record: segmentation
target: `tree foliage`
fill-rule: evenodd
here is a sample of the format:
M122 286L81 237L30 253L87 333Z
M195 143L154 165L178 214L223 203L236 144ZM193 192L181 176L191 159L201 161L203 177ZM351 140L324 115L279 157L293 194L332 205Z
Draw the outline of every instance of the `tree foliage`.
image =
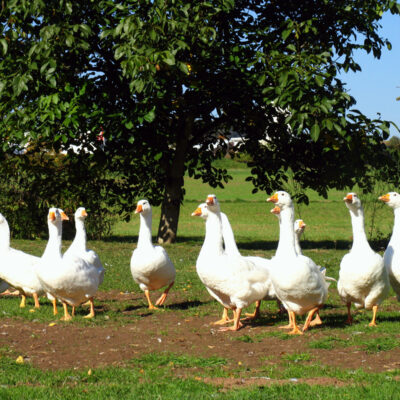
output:
M138 197L147 197L155 204L163 203L159 237L169 241L175 239L180 203L184 197L183 178L185 172L216 187L229 179L227 171L213 167L212 160L224 155L224 141L216 152L214 145L219 135L234 131L244 138L243 148L252 156L252 180L256 189L270 191L281 186L289 168L304 188L310 187L325 195L328 188L350 185L357 180L364 188L371 184L366 170L391 160L381 141L388 136L389 123L369 119L356 110L350 111L353 103L338 75L339 71L360 70L353 57L355 49L361 49L379 58L383 47L391 44L378 34L379 21L385 11L399 14L400 8L395 0L306 0L300 4L296 1L215 0L194 2L179 0L80 1L4 0L0 15L0 77L0 138L3 151L11 151L29 141L48 148L68 150L68 158L77 157L70 147L73 143L92 150L86 156L90 163L106 170L107 195L103 200L126 217L131 212ZM103 149L95 139L101 125L108 143Z

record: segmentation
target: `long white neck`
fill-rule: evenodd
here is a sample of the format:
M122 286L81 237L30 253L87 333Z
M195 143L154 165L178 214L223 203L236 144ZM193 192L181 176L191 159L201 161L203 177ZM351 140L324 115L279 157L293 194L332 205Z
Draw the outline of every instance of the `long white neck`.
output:
M353 243L352 250L357 248L358 249L366 249L366 248L370 249L370 245L369 245L365 231L364 220L364 213L362 207L360 209L356 210L349 208L351 218L353 235Z
M5 252L9 251L10 247L10 233L9 226L7 221L4 221L0 226L1 226L0 231L0 252L4 253Z
M296 233L295 231L295 250L298 255L302 255L302 249L301 251L300 241L301 233Z
M48 223L49 235L49 239L47 245L43 254L41 258L52 258L56 257L61 258L62 256L61 252L62 236L62 221L57 221L55 225L49 221Z
M229 255L240 255L237 245L235 241L234 234L228 218L225 213L220 212L222 227L222 232L225 249L225 253Z
M392 235L390 241L390 243L398 243L400 240L400 207L396 208L394 208L394 223Z
M223 247L222 224L221 217L220 213L215 213L209 211L205 226L206 226L206 230L204 242L200 251L199 258L203 256L216 255L222 255L224 252Z
M276 257L281 257L296 256L297 254L295 248L295 243L294 220L294 207L282 207L280 214L280 233L278 245L276 253Z
M140 224L139 235L138 239L137 248L140 248L153 247L152 240L152 216L151 212L145 215L141 214L140 215Z
M78 251L82 253L86 251L87 250L86 246L87 242L86 230L85 228L84 221L81 219L76 218L75 220L76 234L74 239L71 245L71 247Z

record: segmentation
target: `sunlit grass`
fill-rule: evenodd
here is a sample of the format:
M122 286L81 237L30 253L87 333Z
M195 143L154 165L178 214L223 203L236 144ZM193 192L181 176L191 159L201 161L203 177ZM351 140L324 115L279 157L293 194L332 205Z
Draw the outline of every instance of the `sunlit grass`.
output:
M358 370L352 371L327 367L314 361L313 355L317 350L350 349L370 354L390 352L400 345L398 304L393 295L383 303L378 312L378 328L370 328L368 324L372 316L371 311L354 311L354 325L345 326L346 308L340 301L334 281L330 286L328 301L320 313L325 325L309 333L309 344L293 354L289 353L273 359L275 365L261 365L258 369L251 370L228 368L229 358L199 358L188 354L180 355L167 353L143 355L128 362L125 367L96 369L89 376L87 371L40 371L28 365L16 365L8 348L0 349L0 398L75 399L84 398L187 399L207 398L226 399L295 399L310 396L327 399L348 398L397 398L397 382L393 377L399 375L400 371L371 374ZM204 236L204 222L199 218L191 217L192 211L212 192L218 196L222 209L230 219L239 248L243 255L257 255L269 258L274 255L279 236L278 221L270 212L271 205L265 201L270 193L251 193L252 187L245 179L250 172L236 163L229 173L235 178L223 189L213 189L190 178L185 179L186 197L181 209L177 243L165 247L177 270L176 282L162 312L179 314L182 318L220 316L221 306L211 299L198 278L195 266ZM101 241L89 241L89 247L98 253L106 269L105 278L100 290L106 292L113 290L125 294L135 294L135 300L94 301L98 311L95 320L87 321L82 317L87 314L87 309L81 306L73 323L84 326L120 326L140 320L142 314L148 312L144 296L130 274L130 257L136 246L139 227L139 217L133 214L130 222L117 222L111 236ZM337 279L341 260L351 246L352 234L349 213L342 200L345 192L331 190L327 200L310 191L310 206L296 205L296 215L304 219L307 226L302 242L303 252L318 264L327 268L327 275ZM236 344L268 343L271 339L288 343L297 339L278 327L287 323L286 315L278 316L276 302L263 302L260 326L272 326L277 329L259 330L244 330L230 341L233 349ZM46 323L59 322L59 317L53 317L50 303L42 298L42 309L32 312L33 300L29 298L26 309L19 308L19 299L12 297L0 297L0 318L15 318ZM287 381L265 386L228 389L202 382L203 377L245 378L261 376ZM378 224L372 235L374 248L382 254L393 225L393 213L388 207L378 203L375 216ZM46 245L46 240L12 240L12 246L40 257ZM339 388L334 382L315 386L294 382L289 379L306 379L319 376L330 377L343 381L345 385ZM369 231L373 208L371 199L366 199L366 226ZM153 207L153 236L155 237L160 217L160 207ZM158 331L161 336L169 336L168 328ZM175 294L181 304L175 304L171 299ZM64 240L63 251L71 243Z

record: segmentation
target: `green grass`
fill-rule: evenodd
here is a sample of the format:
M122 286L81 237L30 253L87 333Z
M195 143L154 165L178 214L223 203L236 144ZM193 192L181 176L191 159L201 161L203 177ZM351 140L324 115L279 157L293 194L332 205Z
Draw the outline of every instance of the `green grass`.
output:
M96 399L132 398L139 399L262 399L295 399L306 396L328 399L347 398L399 398L397 378L400 371L371 374L359 370L335 369L316 363L311 355L313 351L350 348L369 353L384 353L394 349L400 345L398 306L393 297L385 301L378 314L378 328L367 327L372 315L370 311L355 311L353 327L344 325L346 311L337 294L336 284L332 282L326 308L320 312L326 324L318 330L319 336L315 337L310 333L308 346L293 354L285 354L272 365L268 364L255 370L229 367L229 359L195 357L190 354L148 354L132 360L122 367L95 369L90 376L87 370L41 371L27 364L16 365L14 355L9 348L0 349L0 398L21 399ZM195 265L204 237L204 222L190 214L212 192L219 197L222 209L229 217L242 255L257 255L269 258L274 255L279 235L278 220L270 213L271 205L264 200L271 194L261 193L251 194L252 186L244 180L250 173L242 164L223 160L220 165L229 167L229 173L235 178L223 189L213 189L190 178L185 179L186 197L181 210L177 244L165 246L177 270L177 280L171 292L178 292L182 305L164 307L164 313L179 313L182 319L195 316L215 316L220 314L220 306L208 296L195 271ZM139 320L146 307L144 296L131 278L130 267L131 254L136 245L139 223L139 217L133 214L130 223L120 222L114 227L112 236L102 241L90 241L89 247L98 252L107 271L101 290L140 293L142 300L135 309L126 313L132 306L132 301L104 302L104 312L99 313L93 321L83 320L86 310L80 309L73 323L85 326L97 325L118 327ZM303 252L317 263L327 268L327 275L337 278L341 259L350 247L352 234L349 213L342 200L346 192L331 190L328 199L320 198L315 192L309 191L310 205L296 206L296 212L308 225L302 242ZM366 225L369 233L372 218L378 221L372 230L372 246L382 254L393 225L393 214L389 207L377 203L376 197L391 189L378 186L374 193L365 197ZM45 303L40 310L31 313L32 299L28 299L28 307L20 310L17 298L3 297L0 301L1 317L48 323L57 320L52 315L50 303ZM227 389L204 382L204 378L217 377L249 378L262 376L285 381L268 386ZM278 329L265 331L245 331L231 340L232 350L239 341L250 345L274 339L287 343L296 339ZM263 301L260 325L279 326L287 323L285 316L275 317L276 303ZM40 256L45 248L46 241L11 240L13 247ZM305 379L324 376L344 381L343 387L332 382L325 385L310 386L303 383L293 383L290 379ZM153 213L153 233L155 236L161 211L155 206ZM168 338L168 329L161 329L159 334ZM70 242L64 241L63 248L67 248ZM264 360L269 360L266 352Z

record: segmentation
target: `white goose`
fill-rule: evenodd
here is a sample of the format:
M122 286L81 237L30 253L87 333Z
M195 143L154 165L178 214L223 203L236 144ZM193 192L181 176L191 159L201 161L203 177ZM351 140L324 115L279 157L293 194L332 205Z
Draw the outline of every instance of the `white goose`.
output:
M85 220L88 215L84 207L79 207L76 211L74 215L75 224L76 230L76 234L74 239L70 246L64 254L63 257L67 257L71 255L75 255L84 259L88 264L93 266L97 269L99 276L99 287L102 283L104 278L104 268L97 253L92 250L87 250L87 238L85 226ZM93 299L89 299L90 309L90 315L94 316L94 306Z
M225 248L225 253L228 255L236 255L241 256L240 252L237 246L234 236L233 230L231 226L228 218L225 214L221 212L222 228L223 237ZM261 300L272 300L277 299L274 287L270 278L268 278L266 282L267 286L267 290L265 296L261 299L256 301L256 305L255 310L253 314L246 314L248 317L248 319L254 319L259 317L260 313ZM271 267L271 260L262 257L256 256L245 256L246 259L265 269L269 276L269 270Z
M392 208L394 212L394 221L393 232L384 255L384 263L388 272L390 283L399 301L400 301L400 194L396 192L390 192L378 198Z
M36 268L40 258L23 252L10 247L10 231L8 223L4 216L0 213L0 278L19 291L22 297L20 305L21 308L25 307L27 295L33 296L35 304L35 308L40 308L38 296L44 292L41 284L36 275Z
M67 305L77 306L88 300L92 301L100 283L100 275L98 269L93 265L85 261L82 257L72 254L63 257L61 253L62 229L62 221L68 219L65 213L61 210L57 208L50 208L48 215L49 238L48 242L37 269L37 275L44 289L53 296L61 300L64 310L64 315L61 320L69 320L72 318L68 311ZM84 318L91 318L95 315L91 312Z
M242 257L236 243L232 227L226 214L222 212L220 212L222 227L222 232L224 244L224 252L226 255ZM270 260L261 257L253 256L246 256L245 258L266 269L267 271L270 266ZM192 214L192 216L199 216L206 220L207 220L208 214L207 203L201 203L198 207ZM269 286L266 294L263 300L269 300L276 299L275 292L271 281L269 279ZM228 317L228 309L224 308L223 314L220 320L213 323L215 324L224 324L231 321ZM256 308L253 314L245 314L249 317L246 319L253 319L258 317L260 308L261 300L256 300ZM211 197L215 197L215 201L217 201L215 195L210 195Z
M148 302L149 309L157 309L151 302L149 291L158 289L167 286L163 293L156 302L156 306L164 304L169 291L174 284L176 273L174 265L170 259L165 249L160 246L154 246L152 242L152 209L150 203L146 200L139 200L135 213L140 213L140 227L138 239L137 248L133 251L130 264L132 276L134 280L144 292Z
M243 257L239 255L228 255L224 252L221 215L219 205L215 195L209 195L206 202L208 207L208 215L206 219L206 232L204 242L196 263L196 269L200 279L212 296L220 302L226 308L234 309L234 321L233 326L229 327L220 328L221 331L232 330L238 330L242 325L240 321L241 310L256 301L265 297L268 289L268 271Z
M350 252L345 255L342 260L340 266L338 285L338 291L341 298L347 305L348 314L347 323L351 324L353 320L350 310L352 301L358 308L373 309L373 316L369 326L376 326L376 315L378 306L388 295L390 287L388 275L381 256L371 249L365 233L363 208L360 200L355 193L348 193L344 199L346 205L350 212L353 235L353 244Z
M280 215L280 234L278 246L275 257L272 258L271 279L275 288L278 297L282 302L289 313L289 325L286 327L292 329L288 334L302 334L296 323L296 314L300 315L309 312L303 328L303 332L309 328L313 316L322 306L327 298L328 288L323 276L318 267L310 258L296 253L295 244L294 219L294 210L293 203L289 194L283 191L278 191L266 201L274 202L279 209L277 211Z

